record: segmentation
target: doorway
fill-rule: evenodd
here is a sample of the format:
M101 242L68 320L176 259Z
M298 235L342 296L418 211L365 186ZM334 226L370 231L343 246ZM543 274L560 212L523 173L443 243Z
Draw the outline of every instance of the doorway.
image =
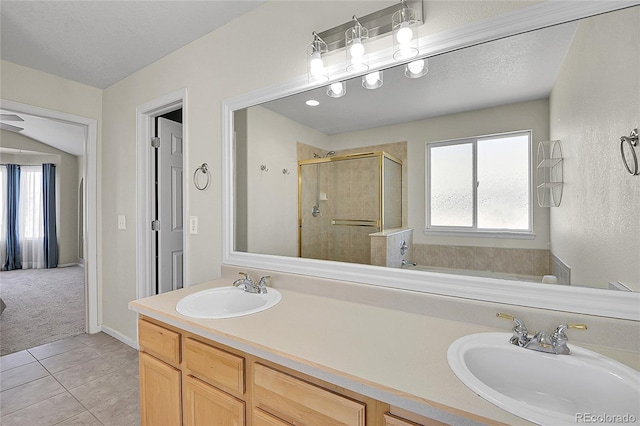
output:
M83 203L79 208L83 209L82 250L82 255L84 267L85 332L91 334L99 332L98 315L97 232L97 120L7 100L0 100L0 108L18 114L27 114L50 120L64 122L83 127L85 134L83 148L84 153L82 165L83 170L82 179L84 183L82 187L82 195Z
M137 120L136 154L137 160L137 250L136 254L137 276L137 299L188 286L188 281L188 253L187 236L184 228L184 218L188 217L187 212L188 200L187 181L184 176L188 162L187 138L187 126L177 129L176 124L181 125L188 122L186 103L187 89L182 89L139 106L136 110ZM167 138L167 142L156 141L155 137L162 138L163 133ZM158 153L152 145L159 144ZM162 123L169 126L164 131ZM168 152L163 155L163 145Z
M184 226L183 203L183 187L184 175L183 170L184 144L182 120L182 108L158 116L154 118L155 135L152 145L153 152L152 185L152 192L154 216L152 220L152 251L154 259L152 285L154 289L154 295L183 288L183 270L184 252L183 248Z

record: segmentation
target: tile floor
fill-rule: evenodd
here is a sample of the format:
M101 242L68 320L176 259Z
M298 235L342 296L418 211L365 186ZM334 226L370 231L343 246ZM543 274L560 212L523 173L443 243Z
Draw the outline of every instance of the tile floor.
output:
M138 354L136 350L104 333L84 334L0 357L0 422L3 426L20 425L40 426L57 425L103 425L126 426L139 424Z

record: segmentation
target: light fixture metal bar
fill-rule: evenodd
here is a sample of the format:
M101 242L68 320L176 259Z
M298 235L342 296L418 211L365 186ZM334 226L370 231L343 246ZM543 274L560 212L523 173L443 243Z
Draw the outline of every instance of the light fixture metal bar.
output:
M367 28L370 39L371 38L388 33L392 31L392 15L397 11L405 7L403 3L399 2L398 3L370 14L357 18L363 27ZM345 47L345 32L354 26L353 20L350 20L343 24L324 31L317 34L328 46L329 52ZM421 22L424 22L423 7L423 0L405 0L406 6L416 10L417 15Z

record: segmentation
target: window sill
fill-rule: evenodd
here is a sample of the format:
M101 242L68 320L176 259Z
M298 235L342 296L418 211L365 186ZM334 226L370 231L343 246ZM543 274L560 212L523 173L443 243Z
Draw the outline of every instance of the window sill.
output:
M531 240L536 238L536 233L525 231L520 232L516 231L482 231L460 230L448 230L424 229L424 235L431 236L444 236L459 237L482 238L491 238L514 239Z

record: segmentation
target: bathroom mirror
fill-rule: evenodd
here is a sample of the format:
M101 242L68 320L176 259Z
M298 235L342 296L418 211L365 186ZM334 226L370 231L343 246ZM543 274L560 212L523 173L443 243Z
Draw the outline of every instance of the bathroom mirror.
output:
M273 264L288 272L322 271L324 265L340 272L340 278L375 282L375 275L391 278L394 282L417 281L484 283L500 294L504 285L542 295L544 291L563 291L567 299L586 288L640 291L640 227L637 218L631 219L640 202L637 181L620 167L617 139L639 123L640 101L630 94L640 91L637 75L639 43L640 10L637 6L569 22L530 32L513 30L517 35L488 42L428 57L428 73L420 78L405 78L405 64L384 69L384 85L376 90L364 90L360 76L346 79L346 95L337 99L326 96L327 87L319 87L275 99L264 99L252 104L250 96L228 104L235 136L230 180L232 184L227 263L268 267ZM418 263L418 267L379 267L356 263L299 259L298 210L298 161L323 157L318 167L332 164L349 154L388 150L402 161L402 227L412 229L407 260ZM426 149L431 143L530 130L530 181L531 231L527 236L496 232L483 235L425 231L426 185ZM536 152L538 141L560 140L564 150L565 190L560 207L538 207L535 198ZM486 265L487 258L525 267L535 272L491 271ZM331 194L314 184L318 206L331 202ZM319 107L308 107L303 103L310 98L320 101ZM557 281L567 286L542 284L544 274L547 282ZM336 178L337 185L346 184L344 179ZM628 100L620 105L621 96Z

